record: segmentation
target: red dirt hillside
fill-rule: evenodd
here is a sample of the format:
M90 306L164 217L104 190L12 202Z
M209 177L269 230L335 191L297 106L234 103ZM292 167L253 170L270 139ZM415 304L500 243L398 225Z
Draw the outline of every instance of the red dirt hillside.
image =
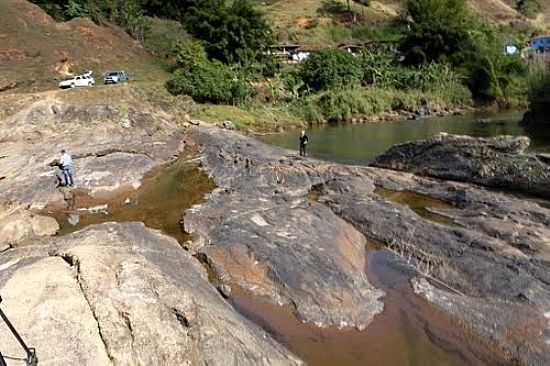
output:
M70 73L77 73L87 70L93 70L97 80L101 74L110 69L123 68L131 73L147 64L151 64L151 57L142 47L122 30L113 26L98 26L88 19L79 18L63 23L56 22L39 7L25 0L1 0L0 5L0 91L11 89L32 91L55 88L58 80Z

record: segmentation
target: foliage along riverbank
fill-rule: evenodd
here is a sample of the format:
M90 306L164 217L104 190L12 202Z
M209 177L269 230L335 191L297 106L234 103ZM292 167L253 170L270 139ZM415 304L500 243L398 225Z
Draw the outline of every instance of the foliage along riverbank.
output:
M478 105L496 105L500 107L523 106L527 99L527 66L519 55L504 55L502 48L506 41L520 36L509 30L486 24L471 11L463 0L410 0L406 4L407 18L395 20L393 26L399 35L392 43L376 42L353 53L339 48L327 48L315 50L300 64L280 64L268 51L272 40L270 26L250 2L240 0L230 5L220 2L213 3L216 15L199 5L191 7L187 28L196 39L176 43L175 51L175 71L166 85L169 92L176 95L189 95L197 102L205 104L201 116L209 121L231 119L240 128L278 129L289 126L340 121L363 121L391 119L416 118L431 115L445 115ZM221 24L225 26L229 32L208 32ZM225 21L236 17L242 20L239 26Z

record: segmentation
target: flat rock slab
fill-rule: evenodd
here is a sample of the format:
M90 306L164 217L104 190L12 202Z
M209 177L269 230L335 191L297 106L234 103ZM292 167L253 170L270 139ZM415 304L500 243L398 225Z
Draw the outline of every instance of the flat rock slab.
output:
M532 195L550 198L550 166L546 160L538 156L525 153L531 141L526 137L501 136L492 138L476 138L464 136L440 134L429 139L404 143L396 145L375 159L373 166L411 172L416 174L437 178L475 183L485 186L517 191Z
M119 224L109 223L90 227L80 232L47 241L38 246L15 249L0 255L0 291L5 299L1 306L29 344L36 348L40 363L59 365L110 365L292 365L301 363L261 330L238 314L221 296L208 281L206 272L198 261L180 247L176 241L138 223ZM5 328L0 327L3 355L20 357L22 353Z

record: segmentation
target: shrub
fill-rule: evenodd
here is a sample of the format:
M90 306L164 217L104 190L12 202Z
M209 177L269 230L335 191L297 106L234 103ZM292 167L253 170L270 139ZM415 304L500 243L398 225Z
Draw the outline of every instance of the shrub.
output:
M193 41L186 41L180 40L175 43L174 47L174 51L176 63L179 68L186 70L190 70L194 66L202 63L206 61L207 59L206 53L203 47L199 42Z
M337 121L350 119L355 115L370 115L392 110L413 110L428 103L433 103L443 106L453 107L471 105L471 97L467 88L461 85L460 92L443 90L424 92L413 90L398 90L390 88L358 88L342 90L332 90L310 95L293 102L290 110L296 115L309 122L316 123L333 120Z
M519 55L512 56L506 55L502 52L502 46L505 42L504 37L498 32L493 29L489 28L479 33L475 46L476 52L469 61L465 65L465 72L468 77L467 83L470 89L476 98L484 101L508 104L509 100L518 100L525 99L526 93L526 83L527 67L525 63Z
M312 90L316 91L333 88L351 87L359 84L363 76L363 73L360 60L351 54L345 51L337 49L322 49L311 54L301 65L299 75L306 86Z
M217 61L204 61L193 65L188 70L184 69L180 69L176 71L168 82L166 86L169 92L175 95L184 94L188 95L198 102L209 102L217 104L233 104L242 103L253 95L253 90L248 81L237 71Z

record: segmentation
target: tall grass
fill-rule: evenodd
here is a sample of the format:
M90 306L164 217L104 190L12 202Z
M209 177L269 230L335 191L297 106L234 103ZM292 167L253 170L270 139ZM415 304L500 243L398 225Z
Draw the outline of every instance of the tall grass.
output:
M343 90L331 90L301 98L292 104L291 111L301 118L309 122L318 123L332 120L337 121L348 120L357 115L375 115L386 111L405 110L414 110L427 104L435 104L446 107L462 107L472 104L471 95L463 85L456 85L451 88L440 88L432 91L410 90L402 90L391 88L358 88Z
M546 103L550 104L550 71L545 67L537 67L530 72L528 79L528 93L529 101L531 105L542 104Z

